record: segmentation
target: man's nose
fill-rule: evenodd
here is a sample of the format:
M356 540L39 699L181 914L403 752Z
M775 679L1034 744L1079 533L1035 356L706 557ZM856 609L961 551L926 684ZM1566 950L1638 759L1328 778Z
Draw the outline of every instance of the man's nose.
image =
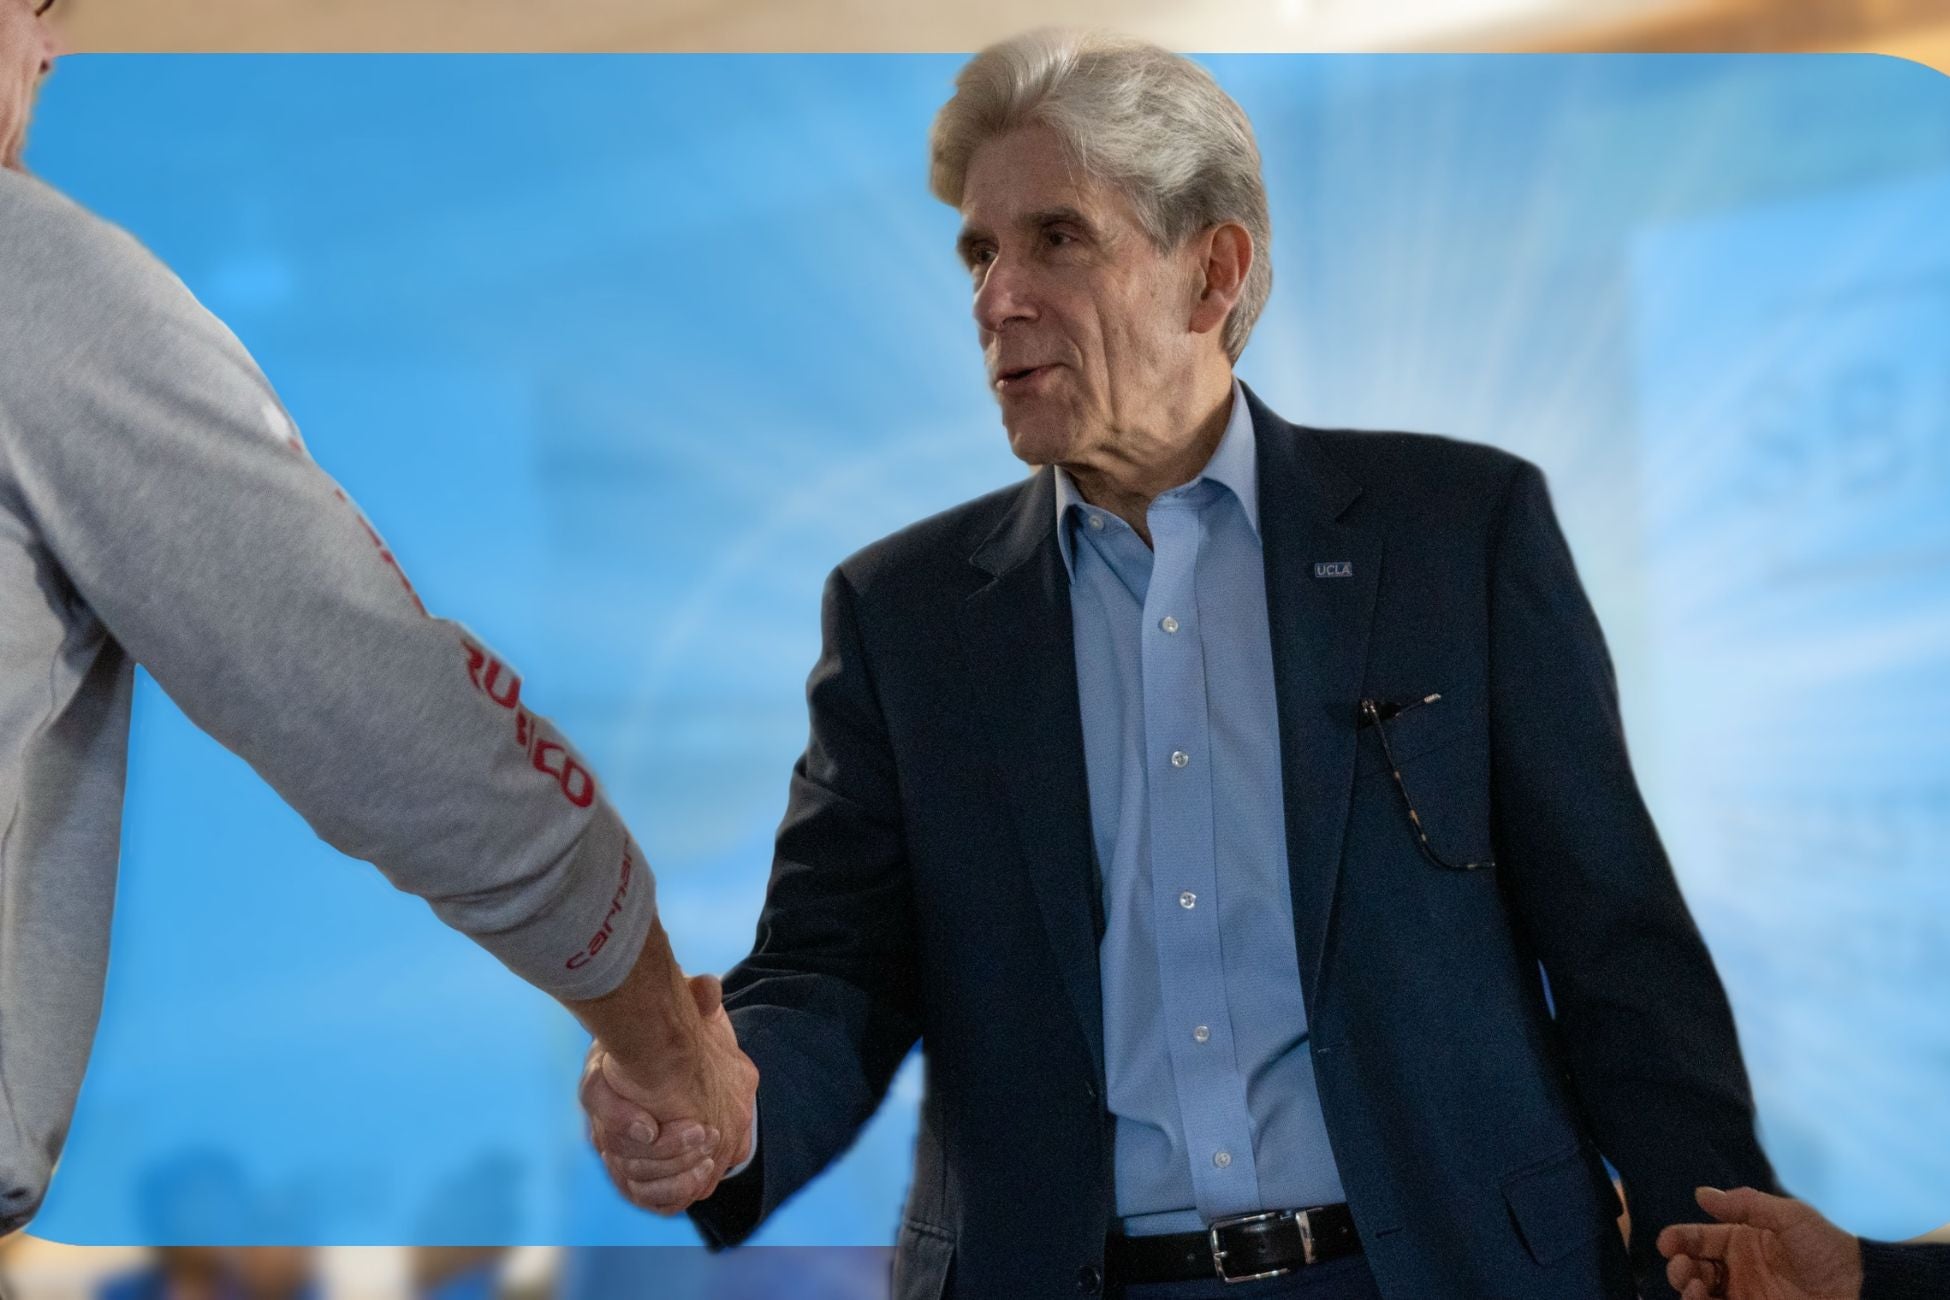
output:
M980 329L989 334L998 333L1004 323L1017 319L1033 319L1035 313L1032 296L1024 268L1015 260L998 256L986 269L974 298L973 312Z

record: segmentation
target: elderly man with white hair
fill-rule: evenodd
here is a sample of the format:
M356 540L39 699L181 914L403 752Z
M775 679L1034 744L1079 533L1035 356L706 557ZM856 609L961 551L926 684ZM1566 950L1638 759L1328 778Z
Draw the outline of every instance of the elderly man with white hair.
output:
M1771 1185L1727 1002L1636 788L1625 753L1610 661L1535 467L1501 451L1433 436L1305 429L1279 417L1232 373L1270 291L1270 221L1253 131L1242 111L1196 63L1110 35L1041 32L1002 42L967 63L933 130L932 189L957 211L983 358L1012 448L1033 475L870 545L831 574L809 694L811 740L795 772L755 948L725 979L733 1026L761 1073L754 1159L688 1209L713 1244L739 1243L851 1143L917 1040L927 1063L916 1164L893 1267L896 1300L1096 1295L1549 1300L1671 1295L1653 1241L1705 1183ZM669 1211L704 1187L637 1142L605 1140L611 1172L645 1206ZM603 1082L600 1043L585 1096L606 1135L626 1131L631 1098ZM1603 1157L1620 1170L1634 1226L1628 1255Z

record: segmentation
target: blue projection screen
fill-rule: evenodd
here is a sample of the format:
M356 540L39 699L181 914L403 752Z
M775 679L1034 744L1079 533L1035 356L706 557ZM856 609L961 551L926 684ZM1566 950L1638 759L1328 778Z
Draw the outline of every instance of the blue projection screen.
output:
M1876 57L1257 57L1208 60L1257 125L1272 198L1275 293L1240 370L1282 414L1305 423L1430 430L1497 444L1539 462L1613 647L1640 779L1733 999L1770 1149L1785 1183L1858 1232L1902 1237L1950 1220L1950 203L1950 93L1934 72ZM789 771L802 743L823 574L857 546L1018 476L984 386L951 212L926 195L926 130L960 60L936 57L93 57L67 60L48 87L29 163L153 248L256 354L322 462L381 529L431 609L466 623L520 669L533 699L589 753L655 866L666 921L687 967L724 969L750 945ZM583 1143L573 1093L583 1042L572 1021L371 871L328 850L242 764L196 732L146 679L138 700L108 1003L68 1150L36 1232L66 1241L692 1243L689 1226L643 1216L616 1199ZM887 1244L907 1181L922 1072L912 1060L858 1146L765 1230L771 1244Z

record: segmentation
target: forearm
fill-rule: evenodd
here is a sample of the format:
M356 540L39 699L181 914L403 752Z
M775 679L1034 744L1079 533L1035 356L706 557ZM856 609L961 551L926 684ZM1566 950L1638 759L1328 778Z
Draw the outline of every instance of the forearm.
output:
M48 217L45 255L8 282L12 312L0 321L0 369L35 378L0 392L0 474L79 606L151 674L197 725L244 758L333 846L372 863L527 979L560 998L601 995L622 980L654 913L654 884L585 761L526 698L515 670L458 625L428 616L382 538L305 452L268 383L239 343L164 270L123 236L75 212Z
M592 999L564 1000L564 1007L629 1070L648 1070L667 1067L673 1056L694 1052L702 1021L684 974L675 959L660 919L654 918L641 949L621 984L609 993Z
M808 682L811 740L795 772L754 951L725 977L725 1001L742 1047L759 1067L758 1111L766 1117L755 1163L692 1212L713 1245L737 1244L851 1144L886 1094L890 1081L920 1032L913 904L892 746L871 683L852 587L837 571L828 582L823 607L823 653Z

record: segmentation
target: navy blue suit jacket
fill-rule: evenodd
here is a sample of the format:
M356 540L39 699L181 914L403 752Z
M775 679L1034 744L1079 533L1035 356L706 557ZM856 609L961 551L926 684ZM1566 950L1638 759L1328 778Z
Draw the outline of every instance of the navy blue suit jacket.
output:
M1861 1244L1864 1277L1860 1300L1939 1300L1950 1295L1950 1243L1892 1243L1864 1240Z
M1647 1296L1670 1296L1652 1240L1666 1223L1697 1220L1696 1185L1772 1187L1725 994L1675 883L1629 768L1608 655L1534 465L1484 446L1425 436L1303 429L1285 423L1248 392L1255 424L1297 946L1322 1105L1348 1199L1383 1294L1420 1299L1630 1297L1633 1285L1600 1152L1621 1170L1634 1220L1632 1259ZM725 980L733 1024L761 1072L758 1162L692 1211L710 1243L736 1244L850 1143L918 1038L927 1074L913 1187L898 1235L896 1300L1078 1296L1101 1288L1103 1244L1113 1220L1097 945L1103 922L1093 860L1066 574L1057 546L1052 471L1047 471L889 536L841 564L825 591L823 652L808 684L812 736L796 769L755 949ZM1454 862L1495 858L1494 870L1446 871L1422 855L1359 700L1402 700L1442 695L1388 723L1394 754L1436 849ZM1320 562L1350 565L1350 577L1315 576Z

